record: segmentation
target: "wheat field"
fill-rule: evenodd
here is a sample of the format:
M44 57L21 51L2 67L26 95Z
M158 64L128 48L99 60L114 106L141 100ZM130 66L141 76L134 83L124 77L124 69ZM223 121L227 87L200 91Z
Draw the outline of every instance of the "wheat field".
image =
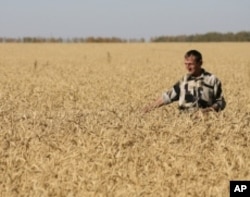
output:
M209 196L224 197L229 196L229 180L250 180L250 93L249 89L250 77L250 43L134 43L112 44L46 44L0 44L0 196L106 196L110 197L151 196L191 196ZM162 107L144 115L141 114L141 109L167 90L186 73L183 61L185 51L197 48L203 55L204 63L203 67L217 76L222 82L224 94L227 104L225 110L219 113L212 113L196 118L186 113L180 113L176 103Z

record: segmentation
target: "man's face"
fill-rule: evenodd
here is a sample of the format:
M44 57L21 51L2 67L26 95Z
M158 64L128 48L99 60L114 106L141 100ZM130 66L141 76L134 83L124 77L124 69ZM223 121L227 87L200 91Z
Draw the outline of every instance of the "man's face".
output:
M201 63L200 62L196 62L196 60L194 56L190 56L186 58L185 57L184 63L189 74L196 76L200 74L201 67Z

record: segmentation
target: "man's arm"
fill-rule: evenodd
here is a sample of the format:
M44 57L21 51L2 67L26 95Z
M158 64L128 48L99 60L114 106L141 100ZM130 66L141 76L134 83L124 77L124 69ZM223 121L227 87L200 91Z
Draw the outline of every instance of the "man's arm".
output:
M217 79L214 87L214 91L215 101L213 105L211 106L215 109L214 110L218 112L219 111L223 110L225 108L226 104L223 94L222 87L220 80Z
M203 113L214 111L212 112L217 111L218 111L217 107L213 106L205 108L204 108L200 110L202 113Z
M162 96L157 99L151 104L145 107L142 111L144 113L150 112L151 111L156 108L158 108L164 105L165 103L163 97Z
M204 109L201 109L201 112L205 112L206 114L206 112L215 111L217 112L223 110L225 108L226 104L225 100L223 96L222 87L220 80L217 79L215 84L214 87L214 93L215 101L212 106Z
M166 105L178 100L180 95L180 82L178 81L171 89L167 91L161 96L157 99L151 104L147 106L143 109L143 113L146 113L156 108L158 108L164 105Z

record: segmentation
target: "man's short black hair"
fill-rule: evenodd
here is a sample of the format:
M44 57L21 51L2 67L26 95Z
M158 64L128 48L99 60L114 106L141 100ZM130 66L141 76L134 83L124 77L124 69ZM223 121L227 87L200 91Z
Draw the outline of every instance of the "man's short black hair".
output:
M186 58L192 56L196 57L195 58L196 62L200 62L202 65L202 55L199 51L195 50L190 50L186 52L185 57Z

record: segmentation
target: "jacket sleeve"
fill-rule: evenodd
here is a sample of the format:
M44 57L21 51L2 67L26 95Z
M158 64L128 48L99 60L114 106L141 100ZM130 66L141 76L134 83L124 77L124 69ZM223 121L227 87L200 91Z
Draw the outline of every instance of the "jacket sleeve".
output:
M213 107L215 107L216 111L220 111L224 109L226 107L226 103L224 98L222 89L222 85L220 81L220 80L217 79L215 84L214 87L214 100Z
M177 82L171 89L163 93L163 96L164 104L168 104L178 100L180 95L180 82Z

